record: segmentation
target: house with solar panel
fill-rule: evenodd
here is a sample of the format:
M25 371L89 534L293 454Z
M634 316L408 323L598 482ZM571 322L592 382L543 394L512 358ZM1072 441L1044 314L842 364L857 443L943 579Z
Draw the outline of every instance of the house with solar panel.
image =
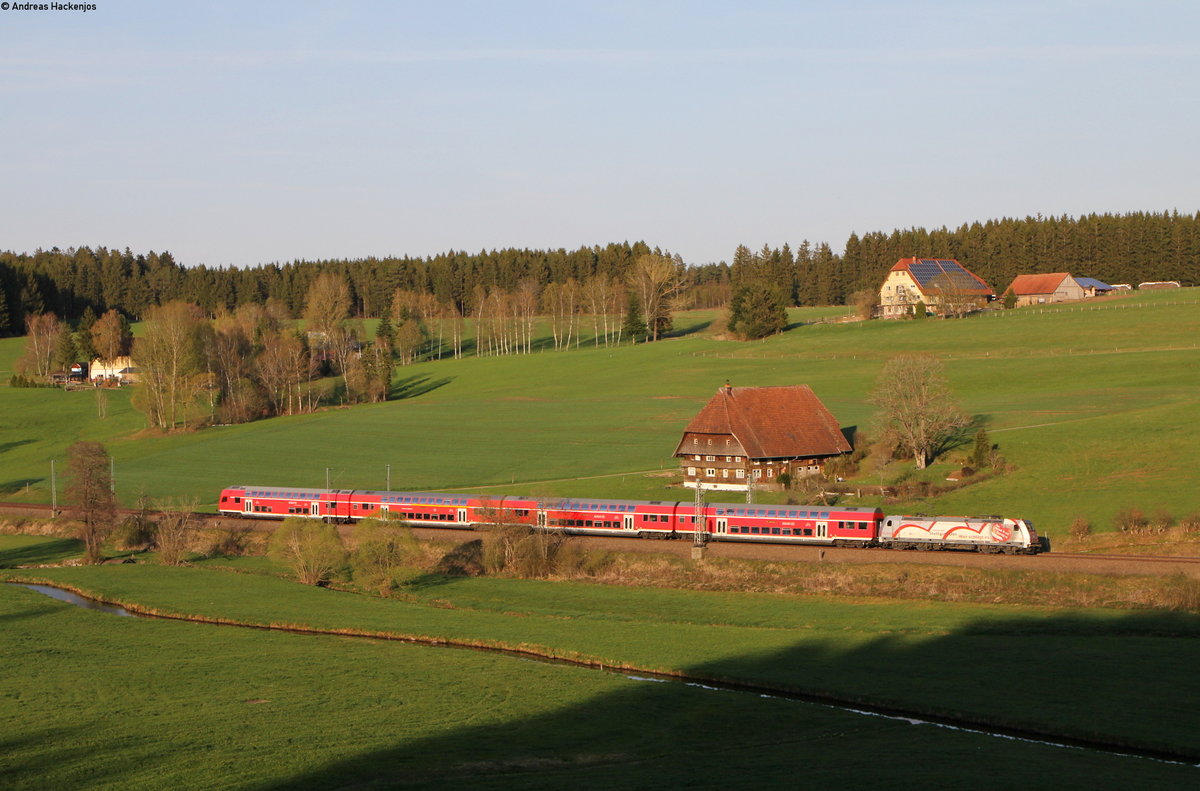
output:
M771 487L779 484L780 476L786 475L792 480L819 473L828 459L851 452L852 448L836 419L808 386L733 387L726 383L687 425L673 455L679 459L685 487L721 490L745 490L749 484Z
M987 283L953 259L913 258L900 259L890 270L880 292L881 317L886 318L902 318L914 315L917 303L923 303L930 314L945 316L960 316L979 309L995 298L995 292Z

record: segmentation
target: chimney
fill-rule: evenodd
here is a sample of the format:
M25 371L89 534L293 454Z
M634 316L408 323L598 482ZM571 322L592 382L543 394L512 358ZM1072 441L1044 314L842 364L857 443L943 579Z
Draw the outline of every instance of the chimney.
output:
M721 389L720 392L727 396L732 396L732 388L730 382L727 380L724 385Z

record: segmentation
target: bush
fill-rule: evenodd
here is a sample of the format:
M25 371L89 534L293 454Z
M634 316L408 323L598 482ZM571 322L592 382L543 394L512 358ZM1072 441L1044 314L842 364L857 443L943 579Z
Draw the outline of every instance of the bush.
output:
M1085 541L1092 535L1092 526L1088 520L1081 516L1077 516L1072 522L1069 528L1070 535L1077 541Z
M479 538L460 544L442 557L433 570L434 574L441 574L451 576L480 576L484 575L483 554L483 541Z
M569 553L564 553L564 548L570 545L565 533L535 529L527 525L500 524L490 526L483 542L482 560L485 571L490 574L505 572L523 578L537 579L547 577L558 570L560 561L568 557Z
M1161 508L1155 511L1148 521L1148 527L1151 532L1160 533L1165 532L1175 525L1175 519L1169 512Z
M217 556L230 557L242 556L247 553L247 547L246 532L232 527L226 527L218 530L212 542L203 554L209 557Z
M1150 522L1141 509L1127 506L1120 509L1114 519L1114 525L1121 532L1129 534L1139 534L1147 532Z
M143 550L148 548L156 542L157 525L143 512L133 514L127 517L115 527L109 538L115 547L122 550Z
M1194 513L1181 519L1177 526L1179 530L1186 534L1190 534L1200 532L1200 513Z
M403 522L368 519L361 521L355 526L353 536L355 548L350 557L351 568L355 582L365 587L382 591L393 589L397 586L396 574L403 566L420 553L419 545L413 534L410 526Z
M195 503L176 506L174 510L164 511L160 517L157 528L155 540L160 562L171 567L183 564L185 553L191 546L195 530L195 519L194 515Z
M345 561L345 551L335 528L329 525L313 524L302 518L287 518L275 531L270 540L268 553L271 558L290 567L302 584L319 585L328 581L332 575Z

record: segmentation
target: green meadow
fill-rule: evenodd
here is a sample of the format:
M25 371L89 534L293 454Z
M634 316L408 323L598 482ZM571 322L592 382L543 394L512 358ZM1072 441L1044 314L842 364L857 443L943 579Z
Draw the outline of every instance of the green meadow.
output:
M0 584L0 743L5 788L560 788L730 787L751 778L760 786L932 788L1180 787L1194 782L1195 767L914 724L746 692L722 691L499 654L330 635L308 635L166 620L124 618L80 609L14 586ZM655 590L498 579L425 578L410 584L403 599L384 599L303 586L270 575L139 565L7 571L4 577L51 582L169 614L451 641L839 696L924 713L955 715L1046 732L1051 742L1071 736L1194 754L1197 725L1194 647L1200 624L1194 616ZM62 557L60 540L0 536L0 564Z
M659 343L494 357L428 362L397 368L393 401L164 436L145 433L143 418L129 406L129 391L109 393L104 418L92 392L0 389L0 497L17 501L50 501L50 459L64 460L66 446L80 438L104 441L115 459L118 494L128 504L139 497L195 499L210 509L220 488L233 483L311 486L347 488L383 488L390 464L392 489L478 489L559 495L689 499L691 492L668 486L678 465L671 456L685 423L725 380L741 387L809 383L842 424L871 433L874 408L866 401L884 361L899 352L929 352L941 358L962 405L990 432L1013 471L934 499L899 504L896 509L936 512L1001 513L1031 518L1048 534L1062 534L1074 516L1082 516L1104 531L1122 506L1185 516L1200 510L1195 450L1200 444L1197 397L1200 392L1200 293L1187 289L1057 308L1024 308L947 321L815 323L832 309L793 311L791 330L759 343L717 341L707 331L713 312L680 313L677 336ZM911 465L896 464L858 479L863 484L891 483L911 475ZM0 340L0 369L8 369L20 350L21 339ZM968 447L950 453L924 477L941 478Z

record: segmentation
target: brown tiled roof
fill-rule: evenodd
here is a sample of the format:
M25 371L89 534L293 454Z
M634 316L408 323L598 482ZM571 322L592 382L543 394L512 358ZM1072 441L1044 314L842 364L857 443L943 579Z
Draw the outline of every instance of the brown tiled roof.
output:
M1053 294L1069 275L1068 273L1018 275L1009 286L1005 293L1011 292L1019 296L1028 295Z
M833 455L852 450L836 420L807 385L772 387L721 387L686 427L685 434L731 434L738 440L749 458L785 458ZM675 453L681 452L682 440Z

